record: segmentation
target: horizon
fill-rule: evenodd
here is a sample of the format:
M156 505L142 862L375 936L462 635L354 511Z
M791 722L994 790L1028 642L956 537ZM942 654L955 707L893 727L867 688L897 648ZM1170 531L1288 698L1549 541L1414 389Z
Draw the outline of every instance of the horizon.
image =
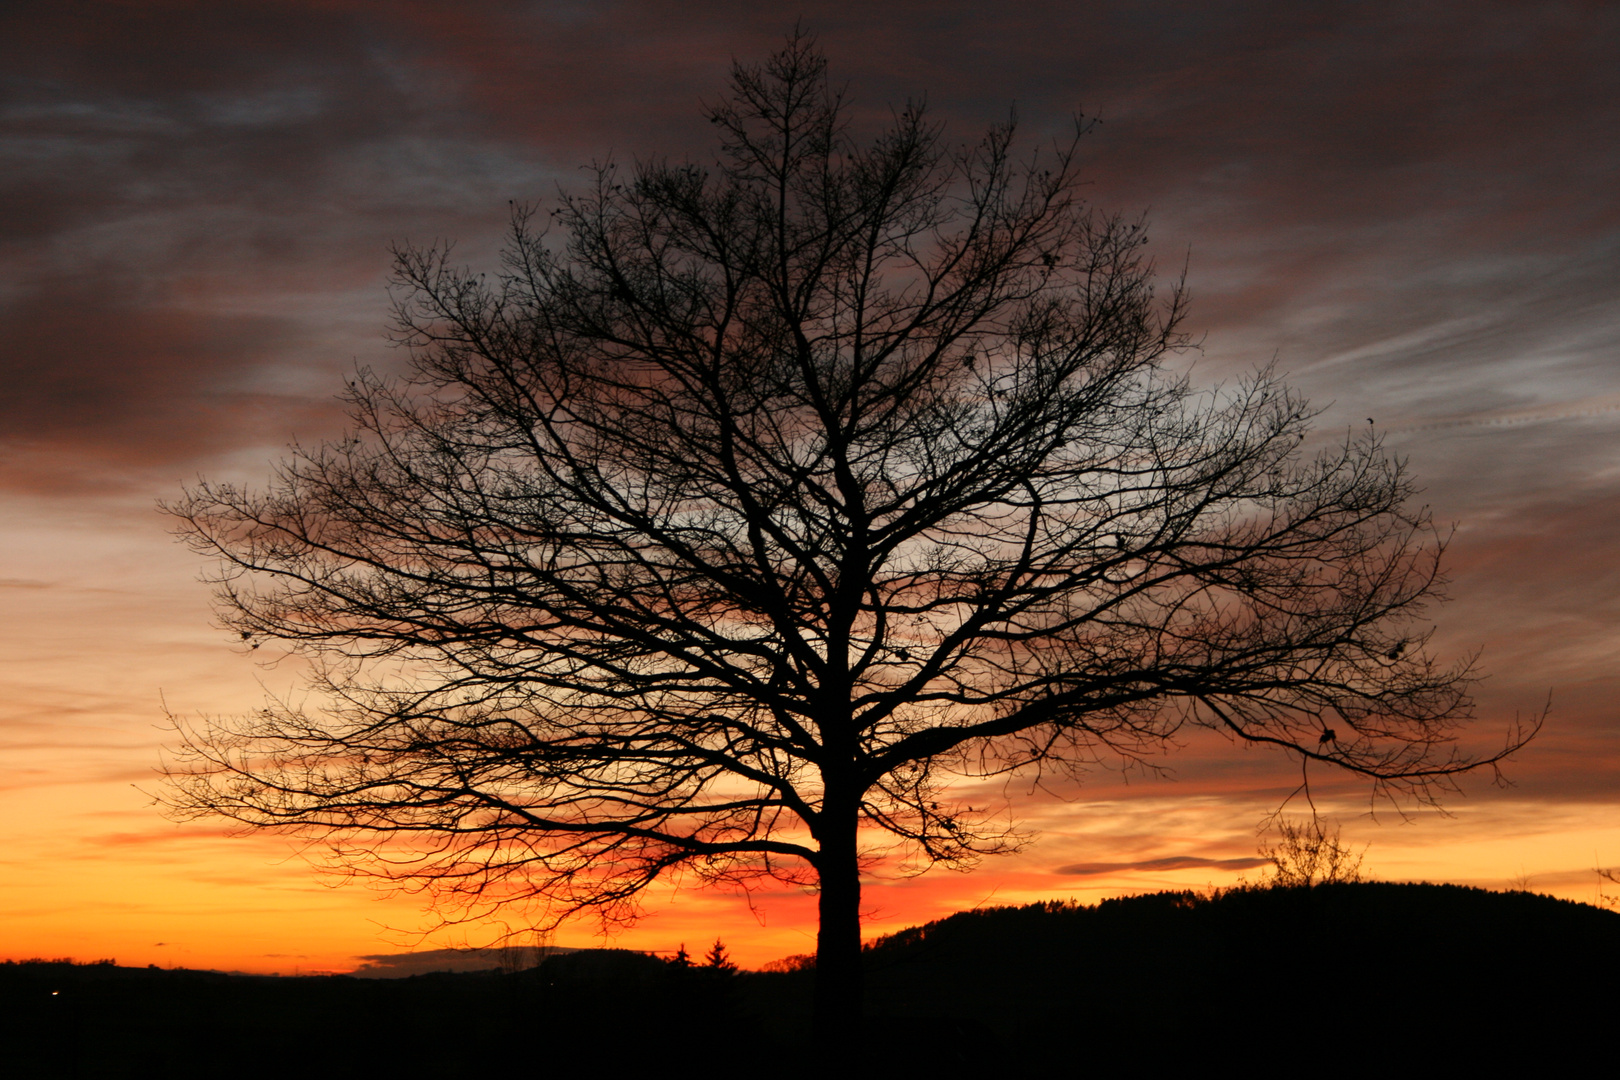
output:
M1373 423L1391 453L1407 460L1449 541L1450 602L1430 612L1443 661L1481 654L1472 748L1497 746L1513 720L1552 707L1542 736L1506 765L1510 788L1473 774L1438 810L1389 808L1348 778L1312 773L1310 797L1379 880L1427 880L1601 901L1595 869L1620 865L1620 332L1620 210L1613 199L1620 12L1595 6L1255 4L1229 14L1182 2L1030 5L995 16L966 5L715 4L698 13L656 0L592 5L194 3L179 1L72 11L25 1L0 18L8 78L0 86L0 357L12 392L0 406L0 594L6 601L0 722L0 959L53 956L266 973L494 941L500 922L436 928L420 902L316 878L289 838L166 821L150 804L172 717L251 712L267 695L299 695L301 664L243 650L214 627L200 561L172 541L153 506L199 476L261 484L291 441L314 443L343 429L334 396L356 364L398 368L385 340L390 242L446 237L472 266L492 266L511 201L547 200L593 159L707 155L712 139L699 107L722 93L733 58L753 63L774 50L801 11L867 131L910 97L924 96L952 139L971 139L1015 109L1030 139L1059 135L1078 109L1104 120L1081 150L1098 207L1147 215L1163 281L1188 265L1195 384L1207 387L1273 361L1322 410L1309 445L1328 445ZM889 867L862 899L868 938L979 906L1231 885L1257 871L1258 831L1271 813L1305 814L1297 764L1194 731L1161 763L1174 777L1108 771L984 786L1032 837L1021 853L907 879ZM585 918L556 933L555 945L666 950L722 939L745 967L814 950L814 897L786 884L743 893L654 888L645 920L604 939Z
M305 968L295 964L292 971L249 971L173 966L120 964L116 957L82 960L72 957L0 958L0 966L98 968L187 972L248 978L319 978L336 976L388 980L428 975L507 975L537 969L552 957L594 952L626 952L668 962L687 951L690 967L710 966L707 957L689 951L684 941L675 949L628 949L612 943L582 946L502 944L484 947L440 948L359 956L355 967ZM880 951L885 947L904 947L917 931L955 924L958 918L1035 908L1049 912L1098 911L1104 904L1154 900L1161 896L1190 897L1217 904L1235 894L1294 889L1324 889L1359 886L1458 889L1468 893L1529 898L1620 917L1615 903L1620 897L1604 895L1599 905L1526 889L1489 890L1474 886L1422 881L1394 882L1357 876L1333 881L1324 880L1305 885L1282 885L1273 880L1200 890L1163 890L1108 897L1090 904L1052 899L1024 905L992 905L955 912L916 926L905 927L866 939L863 949ZM749 965L735 965L734 970L753 974L798 971L815 966L815 955L801 952ZM721 936L715 939L714 946L724 946L727 961L731 960L729 947Z

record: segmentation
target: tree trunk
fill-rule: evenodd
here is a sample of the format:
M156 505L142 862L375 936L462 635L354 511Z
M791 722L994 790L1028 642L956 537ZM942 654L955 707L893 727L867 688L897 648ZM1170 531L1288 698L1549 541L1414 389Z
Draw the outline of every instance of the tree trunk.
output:
M856 841L856 814L850 813L844 826L829 830L820 842L819 877L819 924L813 1010L813 1032L818 1051L827 1064L844 1063L854 1066L860 1038L863 1013L863 980L860 925L860 888Z

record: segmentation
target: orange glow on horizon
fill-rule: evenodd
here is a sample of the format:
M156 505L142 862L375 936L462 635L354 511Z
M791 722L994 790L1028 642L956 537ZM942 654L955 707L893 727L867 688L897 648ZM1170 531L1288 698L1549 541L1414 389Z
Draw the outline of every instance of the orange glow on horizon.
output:
M297 687L296 667L262 668L207 626L206 600L188 553L169 543L154 520L115 516L99 534L77 519L53 521L43 505L28 545L33 565L14 547L9 554L26 584L8 589L16 616L0 628L0 662L14 691L7 705L12 740L0 786L0 832L6 870L0 878L0 958L57 957L260 972L353 971L361 956L491 943L502 928L488 923L421 933L433 924L420 897L385 897L360 885L338 887L312 870L287 837L229 835L220 824L168 822L151 803L165 735L163 705L181 714L252 708L264 694ZM870 938L981 905L1105 897L1169 889L1225 887L1260 873L1216 866L1062 873L1075 864L1135 864L1176 857L1215 861L1254 857L1257 827L1298 780L1281 759L1243 753L1207 735L1163 760L1184 779L1132 781L1100 772L1063 799L1012 786L1014 817L1034 838L1019 854L988 860L970 874L938 869L914 878L871 880L864 896L865 932ZM1470 784L1470 797L1449 799L1450 818L1423 812L1407 823L1391 813L1369 822L1364 788L1323 780L1317 806L1342 823L1344 843L1367 848L1365 869L1373 877L1534 889L1589 903L1598 897L1594 865L1620 863L1620 815L1601 799L1556 801ZM605 936L585 917L564 926L554 944L697 952L720 937L748 967L815 949L815 899L810 893L766 883L751 895L659 888L649 893L647 918ZM72 620L46 620L46 604L73 611ZM1559 756L1556 729L1540 752ZM97 642L117 642L96 664ZM63 585L69 568L82 577Z

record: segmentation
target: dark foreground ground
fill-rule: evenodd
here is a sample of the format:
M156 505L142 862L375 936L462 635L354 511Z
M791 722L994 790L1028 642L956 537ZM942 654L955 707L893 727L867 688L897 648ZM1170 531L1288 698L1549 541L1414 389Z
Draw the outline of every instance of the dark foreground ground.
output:
M1600 1075L1620 1064L1620 914L1546 897L1441 886L1368 883L1200 896L1164 893L1083 907L1053 904L970 912L890 937L868 951L868 1029L863 1058L871 1075L1057 1075L1241 1073L1420 1076L1468 1067L1554 1069L1596 1053ZM0 965L0 1071L19 1076L460 1076L806 1075L810 972L735 973L676 968L640 954L604 949L556 956L530 972L426 975L393 980L232 976L208 972L33 963Z

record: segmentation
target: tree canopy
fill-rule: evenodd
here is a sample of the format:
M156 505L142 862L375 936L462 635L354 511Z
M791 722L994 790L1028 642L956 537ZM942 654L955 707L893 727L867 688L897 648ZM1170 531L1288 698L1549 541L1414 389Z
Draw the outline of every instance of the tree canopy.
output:
M317 448L295 448L263 492L204 482L171 507L189 544L218 561L219 612L245 642L277 641L314 660L318 706L272 703L254 716L186 726L169 796L176 809L324 838L342 865L473 906L522 903L629 918L647 885L676 867L714 883L767 875L817 886L821 898L818 1009L826 1032L859 1014L859 867L896 846L920 863L965 863L1013 842L990 812L950 796L952 777L1155 755L1187 723L1357 773L1388 790L1428 799L1458 771L1501 759L1459 753L1455 729L1469 714L1467 669L1433 660L1420 619L1439 588L1443 540L1370 429L1314 456L1301 449L1314 412L1269 369L1223 389L1198 391L1166 362L1188 346L1180 284L1156 291L1144 221L1098 211L1079 196L1080 136L1022 150L1010 122L958 147L914 104L862 142L812 43L798 36L760 67L736 66L729 95L709 110L720 145L711 165L657 160L597 167L588 189L561 195L548 213L517 207L502 269L492 277L456 266L445 246L397 250L396 330L413 363L400 380L362 372L347 388L353 434Z

